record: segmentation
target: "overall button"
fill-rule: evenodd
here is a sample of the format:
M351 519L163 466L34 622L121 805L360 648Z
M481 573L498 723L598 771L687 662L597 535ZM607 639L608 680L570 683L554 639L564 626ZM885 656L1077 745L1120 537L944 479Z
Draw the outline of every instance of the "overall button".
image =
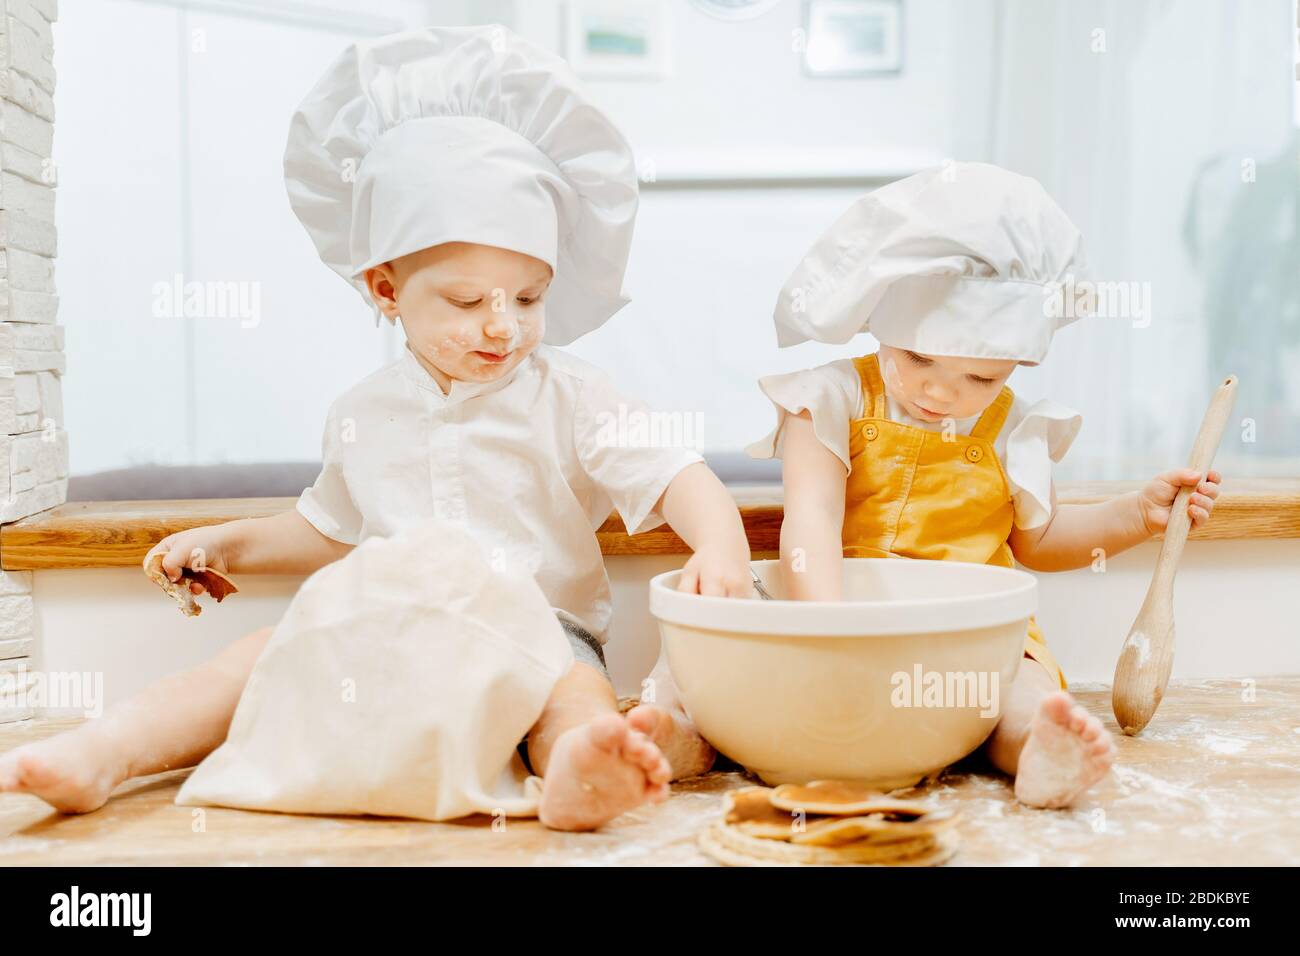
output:
M972 445L967 447L965 452L965 456L970 462L974 463L980 461L983 456L983 450L978 446Z
M878 429L876 425L872 424L867 424L862 428L862 433L867 440L870 441L874 440L878 435Z

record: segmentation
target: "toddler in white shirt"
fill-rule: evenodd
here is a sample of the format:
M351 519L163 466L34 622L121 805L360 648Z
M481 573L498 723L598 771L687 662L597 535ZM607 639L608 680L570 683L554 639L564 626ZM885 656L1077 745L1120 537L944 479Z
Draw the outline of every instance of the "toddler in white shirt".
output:
M533 576L575 648L575 664L559 679L526 741L532 770L543 778L539 817L553 829L592 829L640 803L665 799L669 780L708 770L714 755L676 703L664 661L655 670L657 698L621 716L601 651L610 626L610 590L595 531L616 507L631 535L667 521L692 549L681 587L703 594L751 597L748 544L734 500L694 451L611 442L601 423L642 405L620 394L609 375L555 348L598 326L626 302L621 286L637 203L637 179L630 148L606 117L585 99L564 63L497 27L413 31L354 44L317 83L294 117L284 161L291 203L325 260L407 335L403 358L362 380L332 403L324 435L322 472L291 512L185 531L157 543L172 581L197 559L224 573L309 573L339 559L368 537L388 537L425 518L443 519L467 529L493 563ZM249 675L273 629L251 633L193 671L166 678L95 722L0 757L0 790L33 793L66 813L95 810L124 779L195 764L223 742Z

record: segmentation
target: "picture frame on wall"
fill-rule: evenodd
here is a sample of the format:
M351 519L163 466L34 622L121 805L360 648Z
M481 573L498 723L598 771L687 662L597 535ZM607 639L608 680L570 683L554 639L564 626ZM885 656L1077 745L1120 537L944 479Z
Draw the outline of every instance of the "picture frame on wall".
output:
M856 77L901 73L903 64L902 49L902 0L805 0L803 67L805 74L812 77Z
M663 0L568 0L564 9L564 55L579 76L600 78L661 79L671 73L669 6Z
M705 13L717 19L734 21L752 19L762 16L784 0L692 0L695 7Z

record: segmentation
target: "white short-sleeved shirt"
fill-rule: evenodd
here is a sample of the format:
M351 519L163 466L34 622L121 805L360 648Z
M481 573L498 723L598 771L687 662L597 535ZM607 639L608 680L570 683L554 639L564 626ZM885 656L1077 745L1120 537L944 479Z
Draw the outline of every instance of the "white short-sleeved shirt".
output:
M1031 403L1016 394L1006 419L993 444L1010 482L1017 528L1037 528L1051 517L1052 462L1061 460L1081 428L1082 416L1073 410L1047 399ZM849 422L866 414L860 376L852 359L843 359L808 370L760 378L759 385L776 407L778 421L771 433L745 449L754 458L781 457L786 416L809 410L816 437L850 469L849 446ZM886 383L886 403L888 420L932 431L942 431L945 421L927 422L912 417L892 396ZM979 415L953 420L958 434L968 435L979 419Z
M363 379L333 402L328 412L322 445L323 468L314 485L301 493L296 509L323 535L353 545L373 535L390 536L414 521L434 517L456 522L469 529L489 560L532 575L559 615L580 625L605 642L611 613L609 581L595 531L616 507L631 535L664 523L655 506L671 480L685 467L704 460L695 450L630 441L612 425L620 414L650 413L645 404L621 394L608 374L581 359L541 344L504 379L486 383L453 382L447 395L407 347L401 359Z

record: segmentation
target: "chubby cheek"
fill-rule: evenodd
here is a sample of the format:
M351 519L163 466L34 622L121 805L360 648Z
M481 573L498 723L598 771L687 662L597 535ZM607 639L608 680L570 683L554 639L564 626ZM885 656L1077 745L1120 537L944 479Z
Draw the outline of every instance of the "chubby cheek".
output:
M477 340L470 324L463 322L458 323L440 323L431 330L426 340L425 352L431 357L437 357L447 361L452 361L464 354Z
M920 375L911 366L902 366L891 356L887 356L882 363L882 376L887 386L887 390L894 398L914 402L923 400L923 383Z
M545 316L543 310L539 309L531 313L519 316L515 349L520 350L530 350L540 343L545 333Z
M440 317L441 321L432 322L421 337L419 349L426 358L452 377L471 380L485 380L494 378L521 360L542 340L545 330L544 316L539 311L518 315L516 332L511 341L511 348L517 352L516 360L503 367L483 364L472 352L484 342L486 336L476 320L452 316Z
M969 418L983 413L998 397L1001 391L1001 386L992 386L976 385L971 387L964 387L956 404L952 416L956 418Z
M909 367L902 367L890 355L881 361L882 377L885 381L891 394L896 398L902 398L913 403L927 404L923 376L919 370ZM973 390L962 386L949 384L948 389L957 393L955 399L949 403L948 416L954 418L966 418L980 413L997 395L997 390Z
M892 354L887 354L884 358L882 364L882 372L884 380L889 389L896 397L910 395L910 385L904 381L899 371L898 366Z
M961 417L970 417L982 413L997 397L1000 391L1000 389L981 389L979 394L973 397L963 398L964 409Z

